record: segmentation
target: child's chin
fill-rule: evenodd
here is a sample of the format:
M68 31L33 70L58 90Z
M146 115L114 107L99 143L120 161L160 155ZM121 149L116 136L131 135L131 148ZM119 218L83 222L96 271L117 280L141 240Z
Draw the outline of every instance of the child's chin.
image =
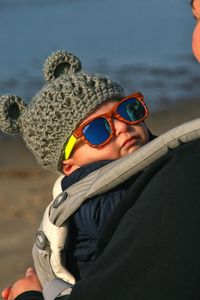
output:
M142 147L136 145L135 146L130 148L129 150L128 148L127 155L135 152Z

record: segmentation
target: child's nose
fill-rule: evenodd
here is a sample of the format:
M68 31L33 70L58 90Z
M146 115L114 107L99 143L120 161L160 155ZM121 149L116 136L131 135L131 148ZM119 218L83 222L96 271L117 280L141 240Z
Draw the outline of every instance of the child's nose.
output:
M127 132L129 129L130 125L115 118L112 119L113 123L115 132L116 137L117 136L121 133Z

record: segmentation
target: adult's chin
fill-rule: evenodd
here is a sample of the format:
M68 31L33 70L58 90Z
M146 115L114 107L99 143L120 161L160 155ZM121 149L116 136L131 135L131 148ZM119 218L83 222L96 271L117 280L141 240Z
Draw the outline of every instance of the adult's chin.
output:
M194 55L198 61L199 63L200 61L200 21L199 21L194 30L192 38L192 48Z

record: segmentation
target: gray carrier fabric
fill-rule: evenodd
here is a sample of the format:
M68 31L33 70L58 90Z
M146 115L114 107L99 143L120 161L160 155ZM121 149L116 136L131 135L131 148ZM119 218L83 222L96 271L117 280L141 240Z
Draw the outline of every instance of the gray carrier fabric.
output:
M67 262L62 262L62 252L67 246L68 227L67 222L68 218L72 215L83 202L95 195L102 194L118 185L140 171L146 168L152 163L165 154L170 150L175 148L184 143L200 138L200 117L198 119L188 122L173 129L155 139L138 150L134 153L118 160L114 161L103 167L97 170L85 177L77 183L71 186L66 190L62 192L60 189L60 181L62 177L58 179L58 187L54 186L54 200L50 203L45 212L42 222L38 231L33 249L33 256L36 270L43 287L48 283L56 278L58 278L66 282L66 291L69 287L69 284L75 284L75 279L63 265L67 266Z

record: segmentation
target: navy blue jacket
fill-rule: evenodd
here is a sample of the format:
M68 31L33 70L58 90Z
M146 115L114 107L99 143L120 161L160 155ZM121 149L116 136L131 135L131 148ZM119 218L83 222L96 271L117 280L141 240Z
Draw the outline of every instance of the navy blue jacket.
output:
M76 280L84 278L93 262L95 261L95 255L98 241L99 241L105 227L108 223L113 212L120 202L124 195L130 184L130 179L110 191L104 194L92 198L83 203L80 207L72 216L69 221L70 229L70 238L66 253L66 265L68 270L75 276ZM101 167L113 161L111 160L105 160L86 165L76 170L69 176L64 177L61 183L62 190L66 189L70 186ZM156 137L149 130L149 141L153 140ZM140 174L139 172L136 177Z
M126 185L124 182L123 184L104 194L92 198L83 203L80 207L72 216L69 221L70 231L69 229L70 234L69 243L67 246L66 257L66 263L67 267L75 277L78 280L84 277L88 271L92 263L95 259L95 254L97 243L100 238L105 226L110 218L112 213L119 203L123 196L126 190ZM89 174L112 161L107 160L93 163L82 167L76 170L69 176L65 176L61 182L62 190L64 190L73 184L77 182Z

